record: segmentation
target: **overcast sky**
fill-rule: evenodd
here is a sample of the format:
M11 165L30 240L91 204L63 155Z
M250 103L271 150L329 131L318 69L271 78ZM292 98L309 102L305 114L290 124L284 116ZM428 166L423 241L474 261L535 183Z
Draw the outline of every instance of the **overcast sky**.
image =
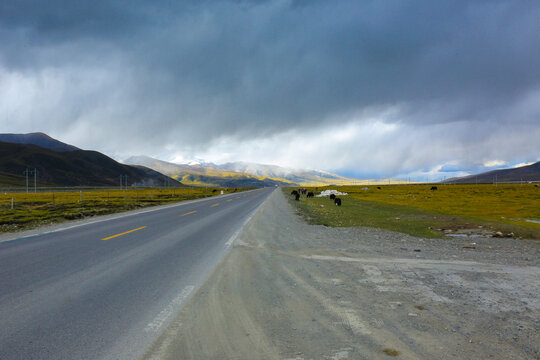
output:
M180 1L101 0L0 1L0 133L42 132L82 148L97 150L118 159L141 154L179 162L198 158L216 162L245 161L327 170L359 177L404 177L436 179L540 160L540 1L521 1L336 1Z

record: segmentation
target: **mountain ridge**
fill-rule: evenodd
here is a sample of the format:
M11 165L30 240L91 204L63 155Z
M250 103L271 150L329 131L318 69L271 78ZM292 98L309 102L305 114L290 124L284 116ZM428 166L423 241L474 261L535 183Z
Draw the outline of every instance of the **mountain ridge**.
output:
M121 164L109 157L96 151L81 150L59 151L48 149L32 144L25 144L6 142L0 142L0 186L25 186L26 180L24 173L25 169L38 169L38 186L116 186L120 184L120 176L127 175L127 186L161 186L167 183L182 187L182 184L152 169Z
M191 179L190 175L197 174L199 181L201 176L208 176L207 180L215 179L217 182L220 177L228 177L235 176L239 178L243 176L249 176L258 180L275 184L293 186L319 186L330 185L353 184L359 180L345 177L328 172L319 170L295 169L287 168L276 165L272 165L244 162L230 162L222 164L217 164L202 161L195 165L171 163L143 155L129 157L124 162L126 163L143 165L154 169L177 179L186 184L190 183Z
M513 168L498 169L476 174L460 177L450 178L443 181L442 183L488 183L499 182L540 181L540 161L532 164Z
M124 163L135 165L140 165L148 167L174 178L186 185L201 186L243 187L285 186L294 185L290 182L282 179L278 179L247 174L221 169L215 169L215 164L209 163L189 165L187 164L178 164L164 161L142 155L137 156L133 156L125 160Z
M0 134L0 142L14 143L19 144L26 144L35 145L47 149L55 151L70 151L81 150L81 149L69 144L67 144L51 137L44 133L40 132L35 132L33 133L20 134L10 133Z

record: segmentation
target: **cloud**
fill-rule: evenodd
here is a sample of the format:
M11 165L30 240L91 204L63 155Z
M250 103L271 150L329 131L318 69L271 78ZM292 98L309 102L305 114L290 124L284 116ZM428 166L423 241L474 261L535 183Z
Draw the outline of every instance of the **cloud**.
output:
M507 166L507 162L506 161L498 160L492 160L484 163L483 166L488 168L499 167Z
M378 1L198 1L178 3L166 1L89 1L69 2L54 0L46 2L28 0L0 3L0 127L10 132L43 131L84 148L96 149L118 157L141 153L168 158L210 157L234 160L261 159L269 163L292 164L291 159L301 153L302 163L348 173L396 175L456 162L466 171L477 168L477 164L498 159L509 163L536 159L540 149L530 134L537 134L540 123L540 51L538 44L539 3L528 1L427 1L386 3Z

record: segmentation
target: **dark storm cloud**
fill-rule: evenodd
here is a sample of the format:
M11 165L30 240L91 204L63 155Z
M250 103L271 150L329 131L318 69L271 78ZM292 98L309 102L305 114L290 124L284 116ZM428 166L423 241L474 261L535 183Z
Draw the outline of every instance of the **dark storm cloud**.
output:
M141 140L158 145L179 143L194 148L202 148L219 137L251 136L264 137L294 128L324 126L356 120L351 115L370 109L400 108L387 121L418 126L468 121L472 128L452 137L467 144L489 129L528 123L538 126L540 111L534 105L540 86L540 2L534 1L431 1L198 1L178 3L174 1L21 1L0 3L0 70L10 74L19 73L26 78L50 78L39 91L68 108L57 114L50 108L46 118L54 118L58 128L65 126L76 132L93 123L94 141L111 142L107 134L120 132L132 139L134 144ZM20 122L29 121L15 111L10 111L13 119Z

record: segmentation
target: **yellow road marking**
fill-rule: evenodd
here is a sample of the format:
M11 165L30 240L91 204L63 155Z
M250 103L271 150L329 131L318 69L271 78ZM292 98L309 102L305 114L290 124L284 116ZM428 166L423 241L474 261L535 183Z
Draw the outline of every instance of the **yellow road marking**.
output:
M229 200L225 200L228 202L232 201L232 199L227 199Z
M179 216L184 216L195 213L198 211L193 211L186 213Z
M211 207L214 207L219 205L219 203L214 203L216 204L211 205Z
M100 239L102 240L107 240L121 236L136 231L146 228L146 226L144 226L131 230L121 233L108 237Z

